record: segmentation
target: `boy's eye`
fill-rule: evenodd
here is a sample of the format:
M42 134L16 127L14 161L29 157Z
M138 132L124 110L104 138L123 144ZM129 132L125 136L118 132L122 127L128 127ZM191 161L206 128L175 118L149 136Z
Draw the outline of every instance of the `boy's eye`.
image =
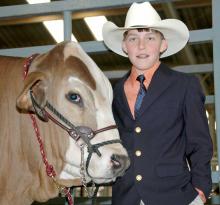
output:
M149 36L151 37L146 38L149 40L154 40L156 38Z
M133 42L131 41L136 41L138 39L135 37L130 37L129 36L128 41Z

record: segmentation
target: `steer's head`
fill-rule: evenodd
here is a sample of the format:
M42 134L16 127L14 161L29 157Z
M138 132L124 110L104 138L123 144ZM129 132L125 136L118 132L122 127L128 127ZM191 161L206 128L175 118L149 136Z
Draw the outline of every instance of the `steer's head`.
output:
M58 44L58 45L48 53L37 56L32 63L27 77L24 82L24 88L17 100L17 107L24 112L29 111L36 112L33 108L33 103L30 97L30 90L33 90L33 97L39 105L47 110L46 103L48 102L54 106L58 112L64 116L71 123L76 126L86 126L93 130L97 130L115 124L113 117L111 106L112 100L112 89L108 80L97 66L92 60L81 48L77 43L69 42ZM114 180L118 176L122 175L129 165L129 161L127 153L123 146L119 143L112 143L99 147L100 157L97 153L93 153L89 162L86 176L87 182L92 178L97 183L105 183ZM57 144L53 142L52 148L58 149L56 156L60 156L63 162L62 166L59 171L59 175L60 179L69 180L80 177L80 170L81 156L80 147L84 142L81 138L77 142L73 139L57 125L53 124L53 127L59 128L53 139L57 140ZM117 129L112 129L97 134L89 143L94 144L119 139L119 134ZM84 160L85 166L88 156L88 148L84 147ZM65 124L62 120L56 117L57 120ZM62 146L62 142L66 146L66 150ZM51 116L55 114L50 111Z

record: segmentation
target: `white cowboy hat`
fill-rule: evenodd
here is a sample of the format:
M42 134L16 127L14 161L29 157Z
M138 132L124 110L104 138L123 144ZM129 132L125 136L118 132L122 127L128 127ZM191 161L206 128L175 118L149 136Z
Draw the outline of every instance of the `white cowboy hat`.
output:
M149 2L142 3L133 3L129 9L126 18L124 27L118 27L113 23L109 21L104 24L102 30L103 38L104 42L109 49L120 55L127 57L127 55L122 49L123 33L129 29L140 28L150 28L161 32L168 43L168 47L166 51L160 56L161 58L169 56L176 53L182 49L186 44L189 38L189 31L185 24L181 21L176 19L169 19L161 20L159 15Z

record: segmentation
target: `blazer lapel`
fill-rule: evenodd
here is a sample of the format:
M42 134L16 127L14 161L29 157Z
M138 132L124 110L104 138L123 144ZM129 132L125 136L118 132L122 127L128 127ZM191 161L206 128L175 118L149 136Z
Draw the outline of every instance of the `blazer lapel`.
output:
M161 63L159 67L153 76L153 77L150 84L146 94L143 100L142 105L139 112L137 117L140 117L150 106L173 82L172 73L170 69L165 65Z
M114 90L114 99L117 104L120 108L118 109L122 109L126 115L128 115L132 120L133 118L133 117L130 110L126 96L124 90L124 84L130 74L130 71L120 80L116 90Z

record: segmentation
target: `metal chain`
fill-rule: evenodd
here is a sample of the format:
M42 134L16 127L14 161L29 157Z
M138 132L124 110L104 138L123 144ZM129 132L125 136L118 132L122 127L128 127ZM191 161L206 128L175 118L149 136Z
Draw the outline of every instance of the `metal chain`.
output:
M85 144L81 144L83 145L80 145L81 155L80 171L81 182L86 192L88 197L91 198L94 196L95 192L95 184L92 180L92 186L90 191L87 186L85 174L86 172L84 160L84 149L86 145Z

